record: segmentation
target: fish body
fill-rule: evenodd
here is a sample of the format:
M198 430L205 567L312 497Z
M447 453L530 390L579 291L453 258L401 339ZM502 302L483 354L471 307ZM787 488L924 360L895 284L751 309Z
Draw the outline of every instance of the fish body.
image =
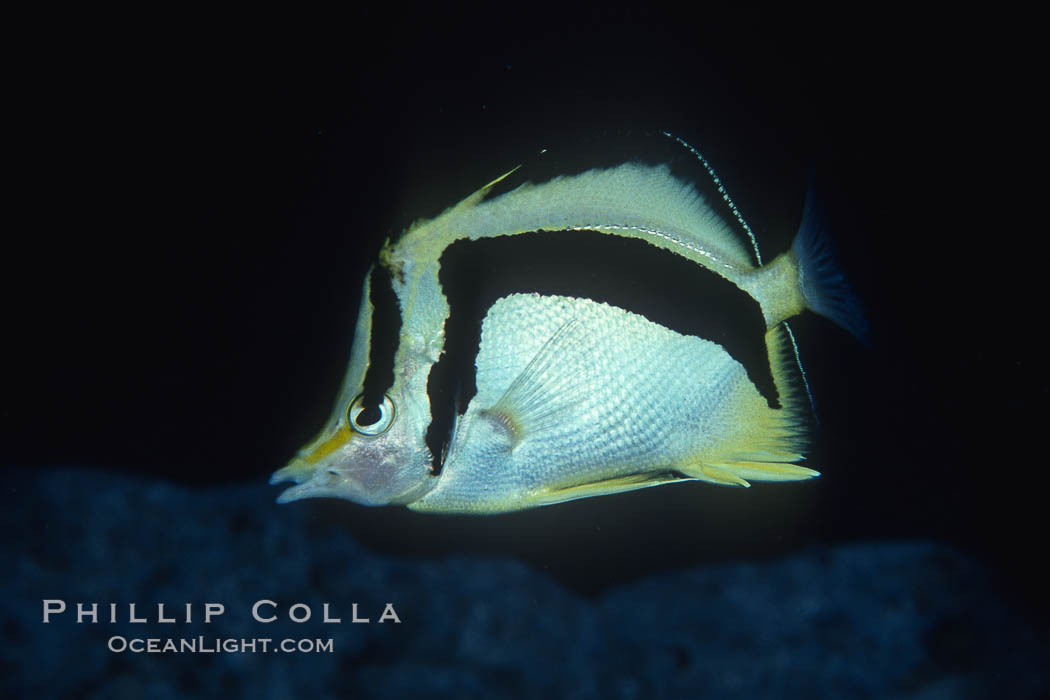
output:
M767 265L756 265L741 233L667 167L629 163L520 187L490 198L498 178L432 220L417 222L394 244L385 246L366 280L348 371L328 425L270 483L297 482L279 497L280 503L315 496L339 497L368 505L403 504L420 511L484 513L503 512L685 480L747 486L750 480L780 481L812 478L819 473L796 463L805 459L808 400L786 320L808 308L817 310L860 335L863 328L851 295L822 249L821 220L810 200L794 248ZM436 418L443 409L433 403L438 365L448 359L451 308L441 279L449 251L493 239L526 240L540 231L566 237L588 232L599 239L662 252L726 279L757 302L764 325L764 351L778 399L771 406L740 363L716 340L675 330L621 306L567 294L514 291L481 308L480 334L471 363L476 391L465 406L456 408L446 429ZM378 347L376 317L394 315L396 349ZM385 279L397 304L393 311L378 311ZM392 357L392 371L384 370L384 353ZM697 308L718 301L697 297Z

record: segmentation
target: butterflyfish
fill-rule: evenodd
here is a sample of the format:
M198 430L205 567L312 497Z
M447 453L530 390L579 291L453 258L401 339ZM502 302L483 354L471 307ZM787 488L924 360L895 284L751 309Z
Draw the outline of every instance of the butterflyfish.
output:
M820 474L803 463L811 424L810 399L788 319L811 309L862 338L867 330L858 304L826 246L823 216L810 187L798 232L790 249L763 265L752 233L704 157L681 141L701 163L718 194L706 198L667 165L629 161L506 189L507 172L432 219L414 222L395 242L387 241L365 278L347 373L326 426L286 466L272 474L271 483L295 482L277 498L280 504L311 497L336 497L367 505L401 504L418 511L475 514L505 512L683 481L747 487L753 481L778 482L810 479ZM722 303L691 281L703 276L730 287L756 309L753 338L760 351L761 370L745 368L719 332L676 322L664 313L672 303L635 304L645 291L637 287L653 256L662 257L669 271L648 285L690 310L717 312ZM608 280L603 299L578 290L594 277ZM498 269L527 259L534 264L500 276ZM483 291L482 279L495 277L497 292ZM530 281L552 278L569 280L562 284ZM573 255L552 253L565 244ZM465 301L450 303L452 289Z

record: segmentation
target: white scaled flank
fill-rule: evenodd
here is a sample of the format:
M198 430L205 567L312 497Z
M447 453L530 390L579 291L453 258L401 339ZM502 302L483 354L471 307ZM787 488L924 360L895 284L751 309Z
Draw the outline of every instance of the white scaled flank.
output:
M422 510L508 510L551 499L550 493L645 472L659 473L690 465L702 454L717 447L735 402L726 399L734 392L756 391L741 366L718 345L705 339L678 334L630 312L589 300L518 293L497 301L485 319L477 365L477 393L460 422L437 488L413 506Z

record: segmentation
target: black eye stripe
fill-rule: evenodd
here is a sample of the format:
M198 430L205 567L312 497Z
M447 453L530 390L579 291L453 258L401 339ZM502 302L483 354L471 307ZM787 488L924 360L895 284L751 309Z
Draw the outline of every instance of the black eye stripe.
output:
M364 406L375 407L382 401L384 396L392 387L394 379L394 360L398 348L402 321L398 301L394 291L390 272L384 266L375 266L371 273L370 296L374 309L372 317L371 342L369 353L369 366L366 373L363 386Z
M452 311L446 323L445 354L430 372L428 391L433 419L425 439L435 459L439 459L457 412L461 413L476 391L474 362L480 342L481 322L494 301L509 294L527 292L592 299L628 310L677 332L716 341L743 365L749 377L772 407L778 405L764 340L765 324L758 303L732 283L689 260L641 240L588 231L539 232L453 243L441 256L439 279Z

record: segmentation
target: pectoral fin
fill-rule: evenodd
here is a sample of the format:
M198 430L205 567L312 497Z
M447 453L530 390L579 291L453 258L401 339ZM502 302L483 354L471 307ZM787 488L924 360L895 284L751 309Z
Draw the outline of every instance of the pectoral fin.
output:
M535 437L567 420L577 409L579 395L588 388L590 377L576 370L585 363L574 358L591 353L594 341L593 334L576 318L572 316L546 342L493 406L483 411L483 415L502 427L510 437L514 446L527 437Z

